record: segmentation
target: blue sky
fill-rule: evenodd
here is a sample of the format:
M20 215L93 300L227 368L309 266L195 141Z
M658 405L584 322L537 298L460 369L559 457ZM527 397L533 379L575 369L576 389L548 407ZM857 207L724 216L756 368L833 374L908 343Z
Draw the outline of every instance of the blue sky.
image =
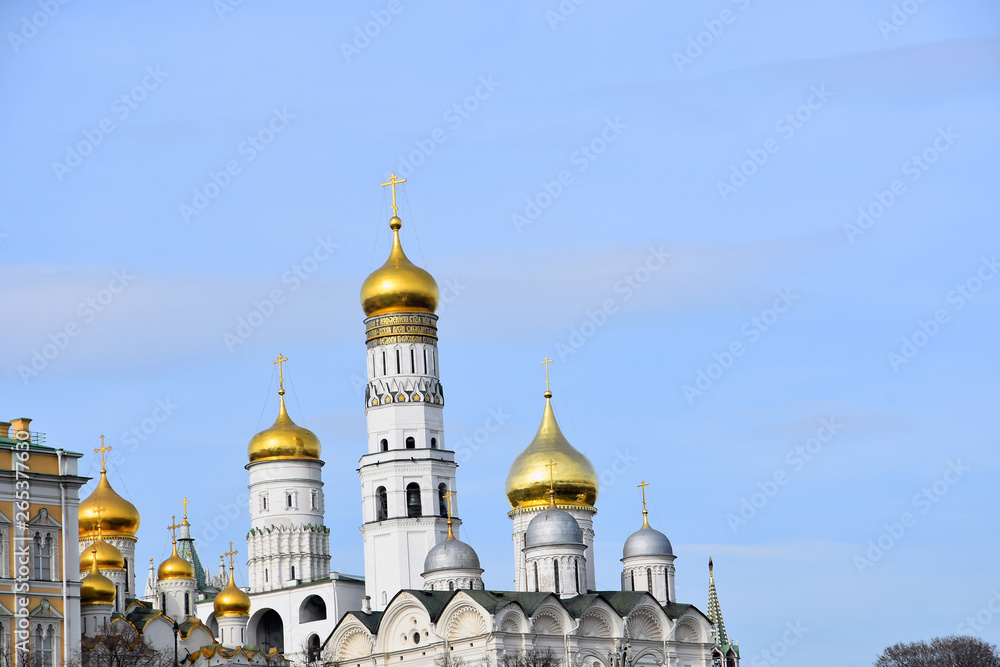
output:
M406 175L403 240L410 256L435 275L446 298L439 312L447 437L458 453L462 536L480 552L488 587L510 589L513 563L503 482L509 463L532 437L542 410L542 358L553 357L555 409L568 438L591 457L602 478L596 523L598 584L618 587L621 543L640 524L638 481L650 481L651 519L675 544L679 599L706 608L708 555L714 556L722 609L748 664L869 664L885 645L969 630L999 644L996 516L998 255L996 176L1000 8L991 2L847 2L545 3L510 8L477 3L94 3L17 2L2 5L3 170L0 294L7 312L0 350L0 418L32 417L51 445L84 452L82 473L97 473L93 449L104 432L118 454L110 479L142 512L138 557L160 561L169 550L168 522L187 495L202 558L213 565L229 540L242 544L247 529L245 443L276 414L272 359L287 355L292 417L321 436L334 570L362 572L357 460L364 450L362 280L388 253L384 181L393 170ZM492 412L504 415L502 428L475 443ZM260 324L239 334L241 317Z

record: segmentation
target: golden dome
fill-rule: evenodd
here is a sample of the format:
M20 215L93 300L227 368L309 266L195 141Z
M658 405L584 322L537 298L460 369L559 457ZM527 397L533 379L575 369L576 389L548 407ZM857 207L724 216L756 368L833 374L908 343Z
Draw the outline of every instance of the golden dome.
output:
M214 603L214 607L217 617L236 616L248 616L251 605L251 601L248 595L235 585L232 566L230 566L230 576L228 585L215 597Z
M82 580L80 589L81 605L94 605L101 604L108 605L112 604L116 595L116 588L113 582L99 571L97 555L91 552L90 557L91 563L88 575Z
M98 519L97 507L101 508L100 524L102 533L107 536L126 537L134 537L139 527L140 517L134 505L117 494L108 483L106 469L102 466L99 483L92 493L80 503L78 510L79 533L81 538L96 538L98 534L96 526Z
M107 570L111 569L116 570L124 570L125 564L125 559L121 552L114 546L106 542L103 538L100 538L90 546L80 560L80 571L82 572L90 569L90 565L93 557L92 550L96 548L96 558L99 569Z
M188 561L177 554L176 541L174 539L172 555L161 563L157 571L157 581L164 581L182 579L195 579L195 573L193 565Z
M555 502L559 505L591 507L595 504L599 488L598 476L592 464L586 456L571 445L560 430L551 405L551 392L547 390L544 394L546 401L541 423L535 437L528 446L513 462L506 480L506 495L513 509L549 506L550 470L547 464L551 461L556 463L551 473L555 494Z
M297 459L319 459L321 451L320 441L314 433L295 424L287 413L284 400L284 391L282 387L279 391L280 404L278 417L272 426L255 435L248 444L248 456L251 463L264 460Z
M399 230L402 223L399 217L395 215L390 220L390 226L393 231L393 244L388 258L384 265L372 272L363 283L360 294L362 307L367 317L398 312L419 312L434 313L438 304L439 290L436 281L427 271L413 264L407 257L402 248L399 236Z

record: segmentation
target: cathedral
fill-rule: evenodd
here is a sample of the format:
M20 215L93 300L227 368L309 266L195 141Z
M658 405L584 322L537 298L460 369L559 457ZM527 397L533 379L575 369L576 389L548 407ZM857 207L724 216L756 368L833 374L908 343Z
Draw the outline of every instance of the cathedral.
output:
M134 506L116 493L108 482L102 438L100 479L93 493L79 504L80 625L85 643L108 627L133 630L159 649L178 652L179 660L194 667L236 664L285 665L288 661L358 667L404 662L411 665L499 664L513 656L541 653L567 667L629 667L637 664L676 667L737 666L740 648L726 633L710 560L707 612L676 599L675 556L669 538L648 523L645 482L639 484L643 501L642 524L622 545L620 590L596 591L594 549L599 480L591 461L562 434L553 406L546 359L546 389L539 403L541 418L537 433L510 465L504 492L510 507L514 591L486 590L476 549L460 540L457 465L444 431L437 330L438 287L431 274L409 261L400 241L396 186L406 181L393 177L383 186L392 186L392 244L387 261L367 277L360 290L365 332L367 444L359 463L364 580L331 571L330 530L326 527L322 451L318 436L292 421L286 409L282 357L278 355L278 413L273 425L252 437L247 452L250 527L245 547L248 580L243 588L234 580L235 549L232 544L215 574L205 568L192 540L186 500L180 523L172 522L172 554L156 567L151 560L141 595L136 586L136 535L140 518Z

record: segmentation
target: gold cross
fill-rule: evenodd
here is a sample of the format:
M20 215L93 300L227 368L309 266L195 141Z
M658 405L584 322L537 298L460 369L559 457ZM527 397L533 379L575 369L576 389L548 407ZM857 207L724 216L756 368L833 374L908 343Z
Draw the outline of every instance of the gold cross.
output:
M546 357L544 361L539 363L545 366L546 382L546 391L550 391L549 380L549 365L554 361Z
M176 523L176 516L172 514L172 525L167 526L167 530L171 530L173 538L176 542L176 529L182 526Z
M545 465L549 470L550 478L550 506L555 506L555 502L554 500L555 496L554 489L554 467L559 464L550 459Z
M105 435L100 435L101 443L101 448L94 448L94 453L99 453L101 457L101 466L103 472L106 467L106 458L105 453L112 450L114 448L105 445Z
M230 562L230 567L233 567L233 561L234 563L233 557L239 553L233 549L233 543L231 540L229 544L230 550L223 554L222 553L222 557L229 556Z
M283 368L282 366L283 362L287 361L288 359L284 357L279 353L278 359L272 363L279 365L279 394L284 395L283 382Z
M648 526L648 513L646 504L645 489L649 484L643 480L638 486L642 490L643 512L643 516L644 526Z
M187 519L187 507L189 503L189 500L185 497L182 502L183 508L183 519L186 523Z
M448 532L447 539L455 539L453 531L453 523L451 515L451 504L450 499L456 494L448 490L443 496L446 500L447 506L447 513L448 521L447 519Z
M396 175L393 173L389 181L380 185L383 187L392 185L392 193L393 201L392 205L394 217L398 217L397 214L398 207L396 201L396 184L405 183L407 179L397 179Z
M98 502L95 508L91 510L91 514L96 514L98 518L97 522L95 522L94 527L98 534L98 540L103 540L102 526L101 522L102 518L105 508Z

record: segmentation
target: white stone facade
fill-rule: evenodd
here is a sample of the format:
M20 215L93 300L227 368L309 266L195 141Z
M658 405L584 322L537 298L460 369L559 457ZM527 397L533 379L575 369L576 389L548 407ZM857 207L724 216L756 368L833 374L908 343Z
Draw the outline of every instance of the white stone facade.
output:
M515 591L526 591L533 590L529 585L529 573L526 562L525 545L525 536L528 525L535 516L548 508L546 505L532 508L511 510L508 515L513 521L513 532L515 584ZM586 579L581 592L597 589L594 561L594 541L593 518L597 512L596 508L585 508L577 506L562 505L557 503L557 507L566 511L572 515L581 528L585 549L583 557L586 564Z

